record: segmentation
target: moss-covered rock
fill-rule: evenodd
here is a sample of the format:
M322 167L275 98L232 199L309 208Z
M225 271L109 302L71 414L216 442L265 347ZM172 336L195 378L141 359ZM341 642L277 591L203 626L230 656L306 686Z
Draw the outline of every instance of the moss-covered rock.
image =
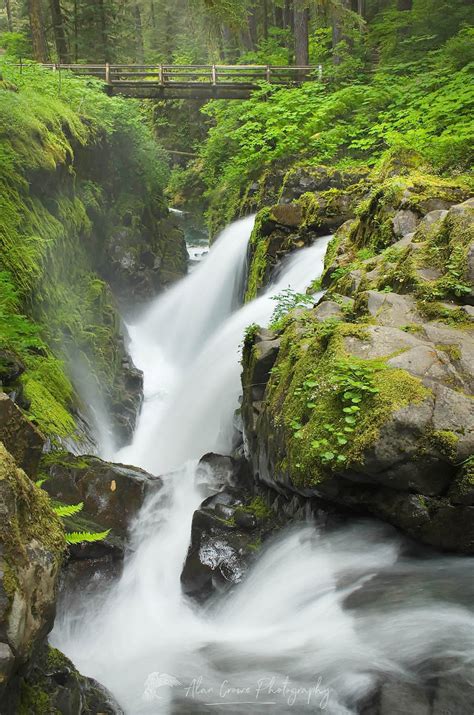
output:
M4 657L0 677L1 686L5 689L9 679L17 669L31 658L35 649L52 627L55 611L57 579L65 547L65 541L63 528L53 510L48 496L33 483L17 465L2 443L0 443L0 508L2 513L0 523L0 636L4 651L9 649L11 657Z
M27 420L17 405L4 393L0 391L0 440L15 459L17 463L33 480L36 476L45 443L45 439L32 423Z
M92 715L98 713L105 715L123 715L123 711L110 693L95 680L82 676L67 657L58 650L44 645L36 657L33 667L25 674L18 678L15 684L15 691L10 694L7 703L8 711L23 715Z
M260 367L259 334L255 332L245 343L243 381L244 391L243 416L247 439L256 476L270 485L309 496L316 495L344 506L367 510L384 518L431 544L469 552L474 546L469 528L456 547L449 525L455 520L455 503L441 499L454 482L458 464L474 452L474 428L472 400L452 387L464 385L464 377L443 351L438 351L426 334L416 334L384 325L346 323L339 315L320 322L317 309L288 318L277 344L278 350L263 385ZM389 497L387 504L407 504L411 494L434 498L427 525L410 527L406 518L382 506L380 500L385 492ZM465 525L470 513L459 515ZM391 497L398 492L406 496Z

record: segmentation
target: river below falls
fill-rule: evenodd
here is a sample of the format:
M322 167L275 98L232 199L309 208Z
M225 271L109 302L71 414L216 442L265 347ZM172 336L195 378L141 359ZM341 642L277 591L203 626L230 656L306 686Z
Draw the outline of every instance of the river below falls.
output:
M328 534L311 522L295 526L264 547L251 570L233 590L205 608L182 596L180 575L189 544L192 515L203 500L216 489L212 475L195 470L200 456L211 451L228 454L234 445L233 419L240 392L240 354L245 327L253 323L268 324L276 303L271 298L289 286L300 293L321 274L328 237L318 239L312 247L298 251L288 259L264 295L242 307L242 298L248 241L253 225L253 216L230 225L191 274L155 300L137 323L130 327L132 358L144 374L144 401L132 444L115 455L115 461L136 465L163 476L164 488L146 503L132 529L129 552L121 580L85 599L76 593L61 603L51 641L71 658L80 670L108 687L129 715L199 713L305 713L322 711L336 715L360 713L360 704L378 683L393 679L411 684L447 673L473 684L474 620L472 609L474 590L470 559L422 552L416 557L394 530L376 523L356 520Z

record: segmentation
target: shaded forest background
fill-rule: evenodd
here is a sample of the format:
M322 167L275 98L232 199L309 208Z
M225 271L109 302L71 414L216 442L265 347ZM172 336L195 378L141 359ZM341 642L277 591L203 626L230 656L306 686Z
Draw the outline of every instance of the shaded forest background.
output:
M474 10L472 0L0 0L0 46L5 54L4 61L21 57L42 61L81 62L206 64L211 62L322 65L324 81L291 88L278 88L265 85L247 102L145 102L140 106L163 148L186 157L173 170L168 187L169 198L177 205L197 199L205 207L211 231L237 214L250 184L275 167L301 161L340 167L373 165L385 152L416 151L433 172L448 174L466 173L472 165L473 112Z

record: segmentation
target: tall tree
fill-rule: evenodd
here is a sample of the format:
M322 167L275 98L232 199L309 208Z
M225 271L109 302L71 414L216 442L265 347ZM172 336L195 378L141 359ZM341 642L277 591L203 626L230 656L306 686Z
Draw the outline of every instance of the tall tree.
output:
M10 32L14 32L13 16L12 12L11 1L9 0L5 0L5 7L7 19L7 23L8 29Z
M341 58L337 51L337 47L344 38L344 24L347 12L347 11L351 10L351 0L340 0L340 3L332 8L331 17L332 15L332 44L334 52L333 58L334 64L338 65L341 61Z
M46 62L48 58L48 52L42 14L41 0L28 0L28 11L31 35L33 52L34 58L39 62Z
M298 66L307 66L309 63L309 21L310 17L309 10L304 0L293 0L294 35L295 45L295 64Z
M139 4L136 1L133 6L133 11L135 27L136 38L136 54L137 60L139 64L144 64L144 48L143 33L141 13Z
M408 11L412 10L413 2L413 0L397 0L397 9L400 11Z
M64 22L63 12L61 7L60 0L50 0L50 7L55 44L58 58L61 63L68 63L70 60Z
M110 62L111 56L110 58L109 41L107 23L107 19L106 12L104 4L104 0L97 0L97 7L99 23L101 41L102 47L102 55L105 62Z

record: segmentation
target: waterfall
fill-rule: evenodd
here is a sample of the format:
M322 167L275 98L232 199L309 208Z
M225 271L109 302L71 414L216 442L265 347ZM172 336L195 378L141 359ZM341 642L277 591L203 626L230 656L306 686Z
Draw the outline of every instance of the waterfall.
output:
M420 561L403 556L403 544L392 531L372 524L354 524L327 535L308 525L294 527L267 546L244 581L208 612L183 598L179 578L189 543L192 515L213 488L195 469L197 459L207 451L230 452L232 437L232 421L240 390L240 350L245 327L252 323L267 324L275 306L272 297L288 286L301 292L321 273L328 236L290 256L265 294L239 309L247 242L254 223L252 217L235 223L227 229L195 272L156 300L140 322L130 328L133 358L145 375L145 400L133 443L116 457L163 475L164 487L145 504L131 534L131 550L121 580L98 602L68 604L58 615L52 640L86 673L108 686L130 715L202 713L306 713L324 710L332 715L356 714L355 702L372 688L379 678L410 678L430 660L452 658L451 669L466 669L474 649L474 618L461 602L468 605L474 595L467 559L440 557Z

